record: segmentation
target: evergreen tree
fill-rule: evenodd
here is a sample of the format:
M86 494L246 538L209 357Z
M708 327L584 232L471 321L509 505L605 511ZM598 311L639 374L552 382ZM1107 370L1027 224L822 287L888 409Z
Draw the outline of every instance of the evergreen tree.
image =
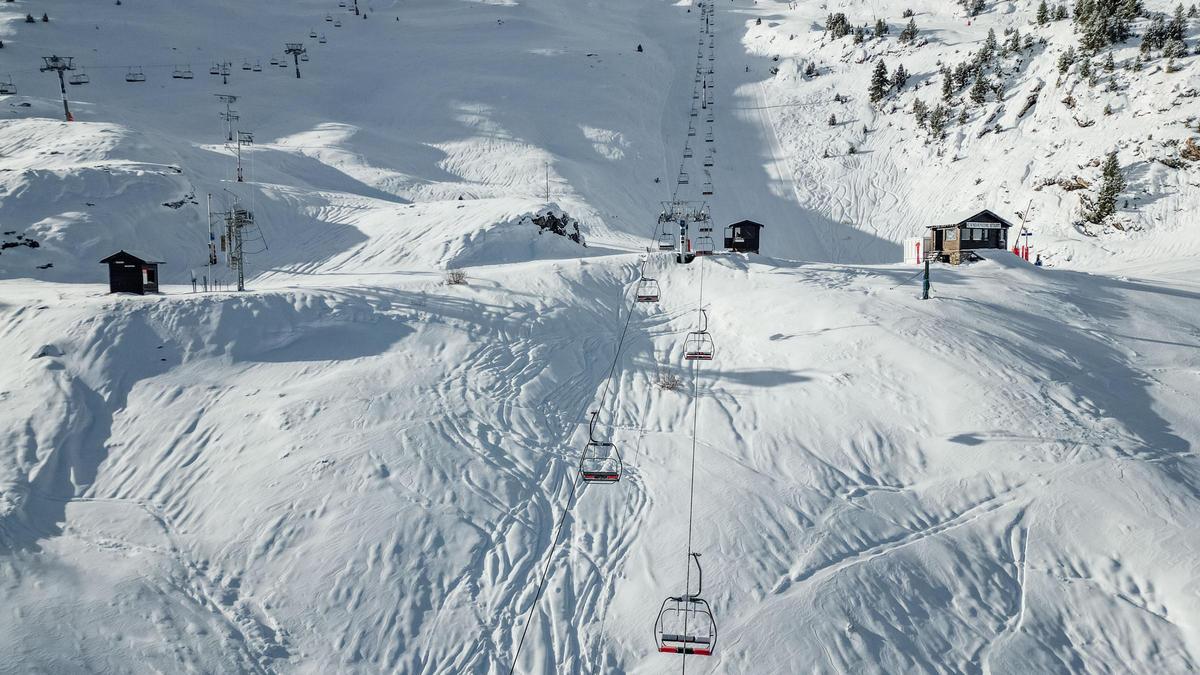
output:
M929 115L929 111L927 106L922 99L918 98L913 101L912 112L919 128L925 128Z
M861 27L855 27L853 34L853 44L860 44L864 42L865 38L865 30Z
M1186 21L1182 4L1176 7L1175 13L1171 21L1167 24L1166 31L1166 40L1184 40L1186 36Z
M899 40L906 43L915 40L918 33L918 29L914 19L910 18L909 22L899 35Z
M979 76L974 82L969 92L969 97L974 103L979 104L983 103L986 99L988 87L984 77Z
M968 120L967 110L965 106L960 109L958 120L959 125L965 125Z
M891 85L898 91L902 89L906 85L909 75L903 64L899 64L892 76Z
M843 37L851 32L851 27L849 22L844 13L839 12L837 13L830 13L827 17L825 31L835 39Z
M944 101L948 102L952 99L954 92L954 88L952 80L952 76L948 68L943 66L942 75L942 97Z
M833 127L837 125L837 120L836 115L831 113L830 118L829 116L828 122L829 126Z
M1019 29L1014 28L1008 45L1011 52L1019 52L1021 49L1021 37Z
M1075 51L1073 47L1069 47L1066 51L1061 54L1057 63L1059 74L1065 74L1075 62L1076 56Z
M1166 22L1162 14L1156 13L1151 18L1143 35L1143 41L1141 47L1143 52L1161 49L1168 39Z
M1046 0L1041 0L1041 1L1037 9L1036 21L1039 26L1044 26L1048 24L1050 20L1050 10L1047 4Z
M1119 164L1115 150L1108 154L1102 168L1102 180L1097 197L1095 207L1088 215L1088 219L1094 223L1099 223L1115 213L1117 199L1127 186Z
M880 101L885 95L890 85L887 68L881 58L876 64L872 74L871 81L868 92L870 101L874 103Z
M1180 58L1187 56L1188 52L1186 44L1179 40L1169 40L1163 47L1163 56L1169 59Z
M1077 71L1081 79L1089 79L1092 75L1090 59L1085 58L1080 61Z
M880 38L889 33L889 28L886 22L882 19L877 19L874 30L874 35L876 38Z
M994 29L989 28L984 44L979 53L980 60L984 62L991 60L994 57L998 44Z
M804 75L808 77L814 77L818 75L817 69L813 61L809 61L806 66L804 71Z
M1112 52L1111 51L1107 53L1105 61L1103 63L1103 69L1107 72L1113 72L1115 69L1115 64Z
M1060 4L1055 7L1053 19L1056 21L1060 21L1064 20L1068 18L1068 12L1067 8L1065 4Z
M949 119L949 109L939 102L929 113L928 120L929 131L931 136L936 139L944 139L946 135L945 131L947 123Z
M1190 18L1196 18L1199 14L1196 6L1197 5L1193 4L1189 6L1189 8L1186 15Z

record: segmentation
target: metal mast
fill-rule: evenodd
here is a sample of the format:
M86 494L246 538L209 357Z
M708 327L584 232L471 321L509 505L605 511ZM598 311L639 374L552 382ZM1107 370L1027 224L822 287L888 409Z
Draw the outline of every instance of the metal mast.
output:
M306 53L306 49L302 43L285 43L285 53L293 55L295 67L295 74L297 79L301 78L299 67L299 63L300 55Z
M235 95L223 94L213 94L217 97L225 104L226 111L219 114L222 120L226 121L227 133L227 141L232 143L233 139L233 127L232 122L240 119L236 111L232 110L231 106L239 97Z
M74 121L73 116L69 110L64 72L70 70L74 70L73 61L73 57L60 57L56 55L48 57L42 57L45 65L39 69L43 72L48 72L52 71L57 72L60 83L60 87L65 117L66 122Z

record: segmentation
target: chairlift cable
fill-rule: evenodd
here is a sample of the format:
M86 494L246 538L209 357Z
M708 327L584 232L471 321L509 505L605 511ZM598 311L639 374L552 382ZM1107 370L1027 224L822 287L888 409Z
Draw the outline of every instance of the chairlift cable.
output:
M687 535L687 554L685 558L686 569L685 576L685 588L683 594L686 598L690 593L690 575L692 556L692 546L695 474L698 428L698 413L699 407L698 386L699 362L694 362L692 371L693 387L693 418L689 497ZM700 260L699 310L703 316L704 265L704 261ZM686 652L682 654L681 663L682 673L686 675ZM687 635L687 623L689 614L684 613L684 634Z
M561 540L566 517L576 501L579 485L582 479L581 471L586 455L586 451L581 453L569 494L567 504L562 512L556 525L554 538L546 558L534 598L526 615L524 625L510 664L509 675L513 675L530 625L547 580L555 552ZM624 340L637 304L636 289L618 341L612 364L605 380L601 395L596 407L600 409L607 396L618 363ZM639 278L643 277L650 257L648 251L639 268ZM598 416L598 412L589 423L589 437ZM653 236L657 233L658 225L656 221Z

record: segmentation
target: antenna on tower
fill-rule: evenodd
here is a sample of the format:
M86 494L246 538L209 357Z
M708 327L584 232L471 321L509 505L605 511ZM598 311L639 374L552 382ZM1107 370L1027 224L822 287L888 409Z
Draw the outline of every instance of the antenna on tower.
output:
M233 135L233 122L240 118L236 111L232 110L232 105L239 97L235 95L223 94L213 94L217 97L225 104L226 109L224 113L219 113L221 119L226 122L227 132L227 142L231 142L234 140Z
M66 122L74 121L73 116L69 110L64 72L74 70L73 57L60 57L56 55L48 57L43 57L44 65L39 69L43 72L57 72L60 82L60 86L65 117Z

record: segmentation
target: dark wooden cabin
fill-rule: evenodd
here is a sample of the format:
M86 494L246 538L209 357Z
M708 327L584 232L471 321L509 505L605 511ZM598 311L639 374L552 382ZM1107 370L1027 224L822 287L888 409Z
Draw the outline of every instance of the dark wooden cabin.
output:
M964 217L956 217L953 221L946 224L928 226L924 241L924 248L930 258L957 265L964 261L978 258L974 251L988 249L1007 249L1008 231L1012 224L992 211L985 209Z
M142 294L159 292L158 279L158 266L162 262L150 260L121 250L116 253L100 261L100 263L108 265L110 292L115 293L129 293Z
M724 240L724 246L728 251L752 253L759 254L761 230L766 226L750 220L744 220L725 227Z

